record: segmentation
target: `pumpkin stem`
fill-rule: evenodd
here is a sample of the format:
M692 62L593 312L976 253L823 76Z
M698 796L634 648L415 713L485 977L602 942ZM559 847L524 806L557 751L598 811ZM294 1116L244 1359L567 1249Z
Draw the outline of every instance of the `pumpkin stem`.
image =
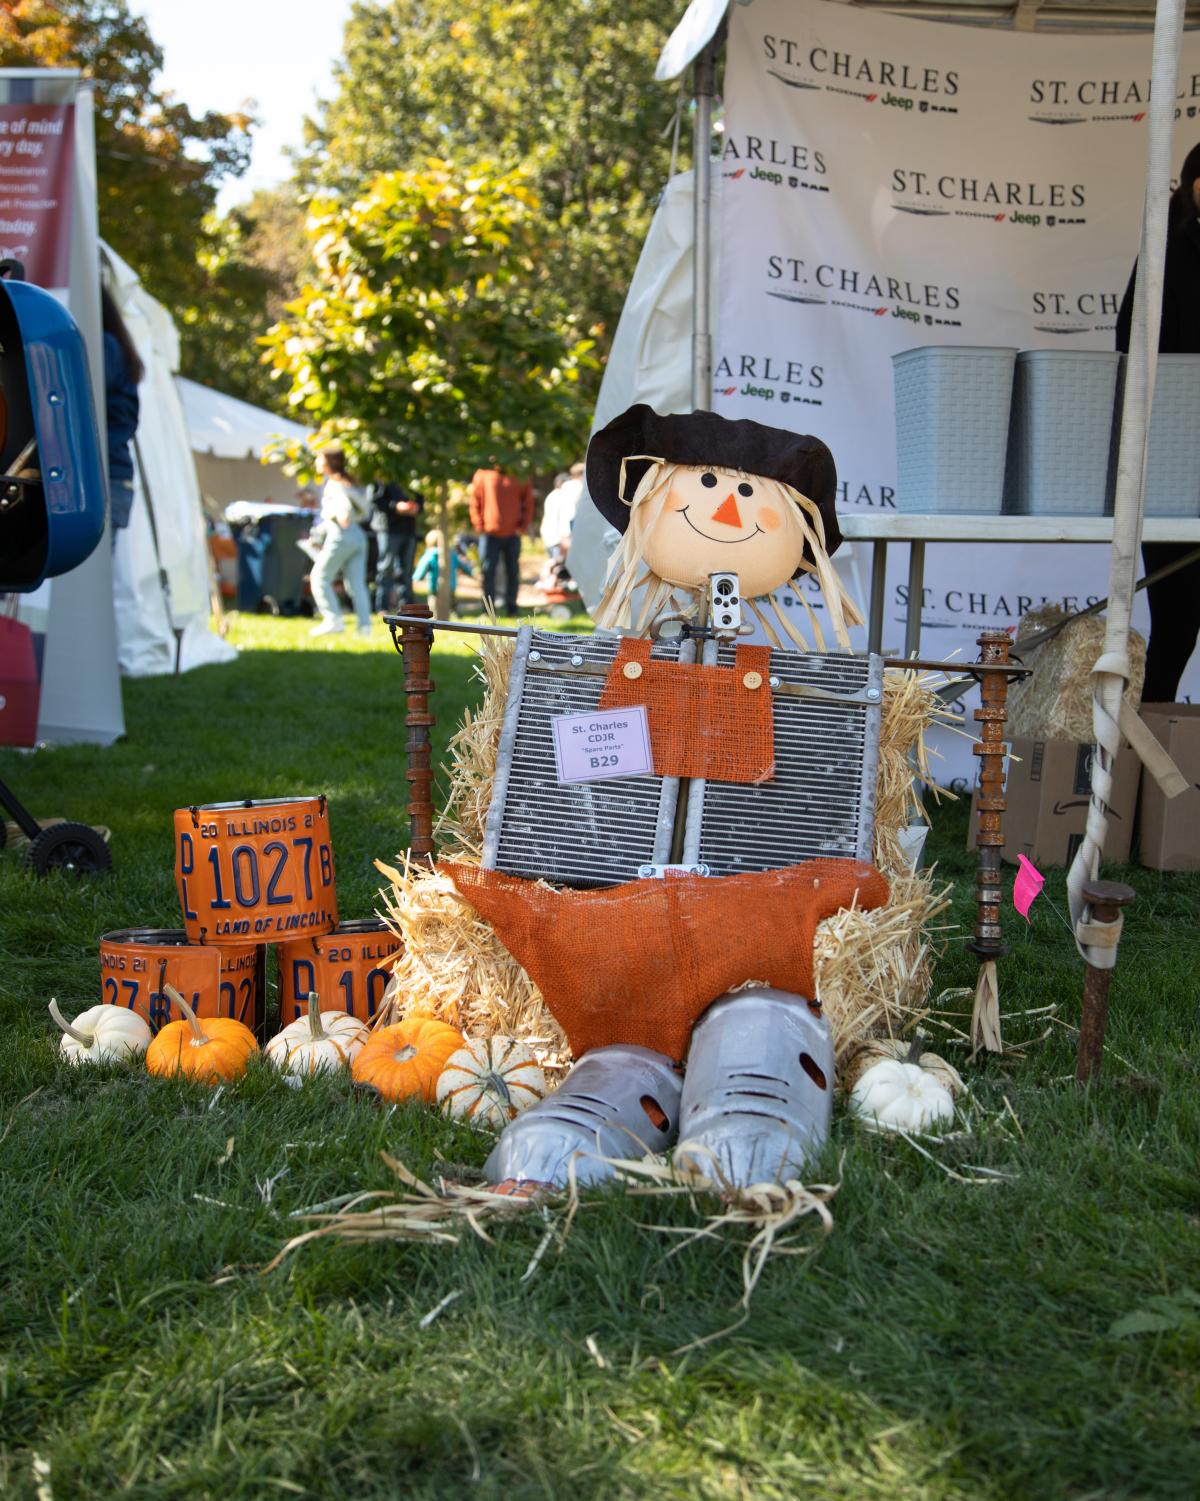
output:
M923 1034L918 1032L913 1037L908 1052L904 1061L911 1063L918 1063L926 1045L926 1040Z
M309 991L307 1000L308 1008L308 1019L312 1041L322 1040L328 1035L322 1025L319 1008L319 994L314 991Z
M162 986L164 992L172 1003L178 1006L192 1030L191 1046L197 1047L207 1045L210 1040L201 1028L194 1012L178 991L171 984L167 983Z
M490 1088L506 1108L512 1108L513 1104L512 1098L505 1080L498 1072L489 1070L482 1076L485 1089Z
M95 1042L95 1033L85 1034L75 1029L63 1016L58 1007L56 999L52 998L48 1007L51 1017L62 1031L76 1041L87 1048L91 1048Z

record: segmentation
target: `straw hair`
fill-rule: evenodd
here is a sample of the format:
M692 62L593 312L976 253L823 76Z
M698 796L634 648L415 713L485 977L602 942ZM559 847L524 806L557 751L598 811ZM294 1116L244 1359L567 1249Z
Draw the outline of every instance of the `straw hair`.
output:
M673 480L681 466L655 460L645 472L630 503L630 521L611 562L605 589L595 617L597 625L644 635L652 621L663 613L678 612L693 615L699 607L703 587L692 580L666 577L652 572L645 559L647 542L661 518L671 492ZM837 643L847 652L850 648L847 626L863 624L863 616L845 590L826 550L824 521L816 504L787 483L739 471L728 471L740 478L753 478L758 486L777 500L784 519L780 548L790 547L799 560L798 571L817 576ZM768 601L784 636L796 650L808 650L808 644L792 623ZM824 635L808 601L800 594L814 629L816 650L826 650ZM783 643L758 607L751 605L773 645L782 649ZM634 604L640 590L646 591L639 607Z

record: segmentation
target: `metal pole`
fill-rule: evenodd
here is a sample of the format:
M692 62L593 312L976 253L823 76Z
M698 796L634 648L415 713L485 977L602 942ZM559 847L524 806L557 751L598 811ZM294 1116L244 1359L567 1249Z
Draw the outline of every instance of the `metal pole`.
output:
M442 630L483 636L518 637L521 628L469 621L429 618L424 622L430 631ZM984 661L965 665L961 670L969 675L961 679L948 679L952 682L974 683L991 673L1010 679L1029 676L1032 669L1003 662ZM947 662L931 659L899 657L883 657L883 665L888 668L948 673ZM399 651L403 642L400 632L406 623L404 613L384 616L384 622L392 632Z
M882 647L884 624L887 548L886 540L878 539L873 542L870 587L868 638L868 652L879 653Z
M1100 1073L1108 1017L1109 991L1112 970L1087 963L1080 1030L1077 1047L1076 1080L1086 1082ZM1090 881L1083 884L1082 893L1089 910L1090 922L1104 924L1115 924L1119 921L1121 908L1132 903L1137 893L1125 884L1107 881Z
M905 656L914 656L919 652L921 633L923 605L923 580L925 549L925 541L915 540L910 543L910 553L905 641Z
M711 151L712 99L715 85L715 59L723 38L723 27L696 58L693 69L694 124L693 129L694 217L693 248L693 318L691 402L693 409L708 409L711 405L712 369L712 346L710 314L711 214L712 186Z
M392 626L393 641L403 658L406 704L406 779L409 784L410 858L434 863L432 784L433 780L431 731L436 719L430 710L429 697L435 689L430 676L430 653L433 631L429 623L431 612L425 603L414 602L402 607L399 613L402 626Z
M968 946L980 960L980 975L971 1027L972 1044L975 1050L1002 1051L995 964L1007 951L1001 931L1001 851L1004 841L1001 818L1005 807L1004 781L1007 675L992 671L982 677L981 706L975 710L975 718L980 724L980 740L972 747L979 758L978 812L979 820L976 836L976 921L973 939ZM976 639L981 651L976 671L987 666L1007 667L1010 639L1006 631L986 630Z
M1086 904L1082 886L1098 877L1107 830L1114 764L1120 747L1119 716L1128 673L1128 642L1143 523L1148 432L1155 386L1169 211L1169 198L1179 57L1186 8L1184 0L1156 0L1147 142L1147 179L1119 435L1107 616L1103 651L1094 668L1093 731L1097 747L1092 759L1091 790L1084 838L1067 873L1067 892L1072 921L1078 932ZM1088 960L1086 945L1076 936L1081 955Z

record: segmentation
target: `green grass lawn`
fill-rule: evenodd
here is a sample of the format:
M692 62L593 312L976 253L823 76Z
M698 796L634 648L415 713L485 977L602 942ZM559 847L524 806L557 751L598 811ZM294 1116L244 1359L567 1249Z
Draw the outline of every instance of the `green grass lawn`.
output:
M1008 1037L1030 1039L1023 1055L968 1070L973 1099L962 1136L928 1151L869 1134L839 1113L819 1177L838 1181L834 1233L809 1254L771 1262L740 1328L702 1345L738 1319L740 1248L703 1241L667 1258L674 1241L653 1226L695 1223L686 1204L591 1194L567 1240L524 1277L545 1226L537 1211L451 1245L309 1245L266 1276L259 1271L300 1226L289 1213L354 1189L392 1186L381 1148L423 1174L484 1160L489 1140L418 1109L383 1110L330 1080L291 1090L261 1066L220 1094L127 1070L60 1067L45 1002L55 994L69 1014L99 999L97 937L112 927L179 924L172 870L172 809L189 802L327 792L343 918L373 911L376 856L392 857L405 841L401 667L387 640L308 643L305 622L239 619L237 664L125 685L128 737L112 748L0 754L0 771L36 812L111 825L114 874L89 884L27 878L10 849L0 859L0 1494L16 1497L252 1497L883 1498L893 1501L1195 1497L1200 1491L1200 982L1200 879L1119 871L1138 890L1116 972L1105 1077L1086 1092L1070 1082L1083 969L1046 899L1029 929L1009 911L1013 952L1000 968ZM937 812L930 850L956 885L955 919L969 925L971 884L961 805ZM469 645L438 641L439 747L471 692ZM936 991L973 984L972 958L953 940L937 968ZM960 1181L980 1166L1007 1175L986 1187ZM458 1295L427 1328L420 1320L452 1292ZM1061 872L1046 893L1065 910Z

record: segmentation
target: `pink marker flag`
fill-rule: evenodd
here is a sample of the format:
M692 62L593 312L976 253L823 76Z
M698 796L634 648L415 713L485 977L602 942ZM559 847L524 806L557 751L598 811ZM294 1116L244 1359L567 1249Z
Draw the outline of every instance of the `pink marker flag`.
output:
M1013 906L1029 922L1029 910L1033 902L1042 890L1045 878L1022 853L1018 856L1019 868L1014 881L1013 894Z

